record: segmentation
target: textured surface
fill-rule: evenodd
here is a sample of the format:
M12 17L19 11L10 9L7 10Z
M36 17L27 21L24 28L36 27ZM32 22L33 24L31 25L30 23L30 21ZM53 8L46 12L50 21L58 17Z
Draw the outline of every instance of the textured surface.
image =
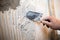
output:
M8 8L17 9L15 8L19 5L19 1L21 0L0 0L0 11L8 11L10 9Z
M35 11L35 12L39 12L39 13L41 12L41 13L43 13L43 17L50 15L48 13L50 12L48 11L48 0L20 0L19 2L17 2L18 0L16 0L14 1L14 0L11 0L13 2L11 3L12 6L11 6L11 8L9 7L9 9L7 11L3 10L4 11L4 14L2 13L2 11L0 11L0 27L1 29L0 29L0 38L1 40L50 40L50 36L52 34L51 32L53 30L47 28L46 26L43 26L42 24L33 22L26 18L25 16L28 11ZM17 3L19 3L19 6L16 7L16 6L13 5L16 3L16 5L18 5ZM4 4L3 7L1 7L1 10L6 7L4 7ZM11 1L9 0L8 4ZM7 0L3 1L3 3ZM15 10L13 8L17 8ZM55 37L54 35L53 37ZM8 6L7 7L8 8ZM1 0L2 1L2 0ZM14 3L15 2L15 3ZM17 2L17 3L16 2ZM14 4L13 4L14 3ZM6 5L5 5L6 6ZM55 31L54 31L55 32ZM53 33L54 34L54 33Z

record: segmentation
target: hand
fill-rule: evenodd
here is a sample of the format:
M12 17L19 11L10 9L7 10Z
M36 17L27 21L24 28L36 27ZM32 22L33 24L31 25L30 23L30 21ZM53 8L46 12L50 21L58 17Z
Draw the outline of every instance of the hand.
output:
M59 30L60 28L60 20L52 16L47 16L47 17L42 19L42 23L47 25L51 28L57 30Z

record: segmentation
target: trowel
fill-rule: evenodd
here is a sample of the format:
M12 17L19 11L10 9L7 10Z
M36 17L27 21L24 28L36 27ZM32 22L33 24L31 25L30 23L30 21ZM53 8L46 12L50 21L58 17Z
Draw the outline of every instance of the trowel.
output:
M41 19L43 14L41 13L32 11L28 11L26 15L27 18L32 21L36 22L40 22Z
M43 13L36 12L32 11L28 11L26 15L27 18L32 21L40 25L42 16L43 16ZM44 20L50 22L48 19ZM48 25L45 26L50 27ZM45 25L44 23L43 26Z

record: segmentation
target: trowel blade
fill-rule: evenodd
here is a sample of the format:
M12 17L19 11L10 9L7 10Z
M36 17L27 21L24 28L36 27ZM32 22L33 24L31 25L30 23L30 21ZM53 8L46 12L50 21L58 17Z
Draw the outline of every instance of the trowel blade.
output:
M30 11L28 11L26 15L26 16L29 20L36 21L40 21L40 17L41 18L43 14L41 13Z

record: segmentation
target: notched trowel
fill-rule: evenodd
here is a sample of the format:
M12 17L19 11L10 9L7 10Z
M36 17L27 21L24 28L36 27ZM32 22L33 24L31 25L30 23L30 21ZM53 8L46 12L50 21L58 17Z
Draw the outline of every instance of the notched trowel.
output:
M34 22L35 22L40 25L42 16L43 16L43 13L34 12L32 11L28 11L26 15L26 16L28 19L33 21ZM45 20L49 22L51 21L47 20ZM45 26L50 27L48 25ZM43 26L45 25L44 23Z
M40 22L41 19L43 14L41 13L30 11L28 11L26 15L26 17L30 20L34 21L35 22Z

